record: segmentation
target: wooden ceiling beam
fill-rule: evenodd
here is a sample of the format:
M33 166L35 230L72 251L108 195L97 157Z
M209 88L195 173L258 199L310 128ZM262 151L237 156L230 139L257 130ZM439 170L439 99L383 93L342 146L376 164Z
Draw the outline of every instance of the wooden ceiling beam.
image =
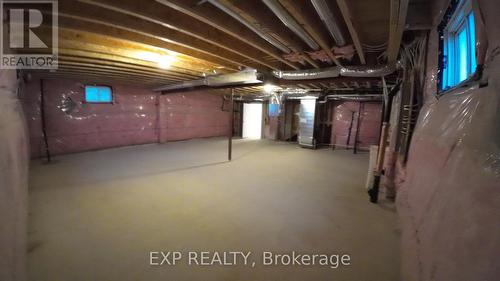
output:
M277 20L275 15L270 11L262 7L262 3L257 1L238 1L220 0L221 4L238 14L250 23L254 25L263 32L268 34L285 45L294 52L299 53L303 56L304 60L315 68L319 68L319 66L307 53L303 52L308 48L307 45L291 32L281 21Z
M133 17L170 29L175 30L189 36L219 47L248 59L267 68L275 70L280 69L282 65L267 62L262 59L266 54L246 43L201 22L187 17L183 14L173 9L167 7L156 2L148 2L147 4L133 0L78 0L81 2Z
M148 89L153 90L161 85L157 83L148 81L136 80L119 78L111 77L103 78L90 75L85 75L85 76L80 73L66 73L63 75L57 75L51 74L45 75L41 75L34 73L33 74L43 79L63 79L77 81L80 83L85 84L96 85L100 84L107 85L111 84L118 85L128 85L134 87L142 87Z
M285 64L294 69L300 69L298 65L283 58L281 53L274 47L269 46L270 44L265 40L250 30L245 26L222 11L217 9L208 3L198 4L193 5L193 1L179 0L155 0L158 2L173 9L177 10L224 32L231 36L243 41L252 46L266 53L271 57Z
M101 81L105 82L111 79L118 79L127 82L134 82L134 84L141 84L145 83L157 85L164 85L166 82L159 82L155 79L146 79L139 77L128 75L127 76L115 74L107 73L98 73L91 71L85 70L71 69L71 70L68 69L64 70L59 70L56 72L50 72L46 70L40 71L34 70L30 70L30 72L37 73L42 76L58 76L62 78L66 78L70 75L76 76L77 79L85 79L89 78L98 79Z
M201 45L198 49L183 43L175 42L167 38L168 34L156 34L143 30L139 30L111 22L101 20L61 13L59 13L59 28L101 35L105 35L116 38L122 38L129 41L138 42L184 54L199 59L222 66L228 70L237 71L242 64L236 60L243 59L235 56L224 57L217 53L218 48L210 49L214 54L201 48L210 46Z
M175 60L172 64L171 69L180 69L178 70L186 69L199 71L201 73L217 69L224 72L231 72L233 71L226 70L221 65L181 54L170 50L133 41L119 39L92 33L60 28L59 33L59 41L63 43L67 41L80 42L89 44L105 46L109 48L141 52L147 52L172 55L172 53L175 57Z
M117 62L124 63L130 65L134 65L150 67L155 67L155 63L151 62L144 61L131 58L119 56L112 54L108 54L79 49L73 49L59 48L59 55L71 56L75 58L83 58L96 59L109 62ZM175 76L181 78L185 78L189 79L196 78L200 77L200 75L194 72L181 74L181 73L172 72L168 75Z
M127 61L132 62L137 61L133 64L138 64L147 65L153 68L161 69L156 61L153 61L147 58L148 54L156 54L148 52L142 53L128 49L113 48L109 46L101 46L90 43L66 40L59 44L61 49L66 50L78 50L93 53L97 55L108 55L114 57L116 61ZM212 73L211 68L203 68L189 69L185 62L181 64L177 61L175 66L174 64L165 69L173 74L194 77L198 77L203 76L203 73ZM141 55L145 57L141 58ZM180 64L183 67L179 67Z
M345 0L337 0L338 5L345 22L348 28L349 32L357 53L360 61L362 64L366 64L366 60L365 58L363 49L360 40L359 36L354 26L353 22L351 18L351 13L349 9Z
M305 1L287 0L278 0L282 5L302 26L311 36L321 48L335 64L340 66L341 64L335 56L331 50L331 46L330 41L326 35L320 32L323 28L321 19L319 17L314 18L306 12L307 7L305 5Z
M74 65L63 64L56 70L60 72L69 71L84 71L92 73L99 74L104 76L109 75L124 77L131 77L138 78L146 80L153 81L166 84L178 82L180 80L174 80L160 77L156 77L149 75L140 74L136 74L124 71L113 71L105 69L95 68L86 66Z
M105 29L101 29L103 25L109 27L114 28L118 34L117 38L130 39L121 35L125 31L132 32L157 39L165 42L177 44L218 58L234 64L238 67L249 67L259 69L270 69L265 66L256 63L252 61L245 63L246 58L221 47L193 37L172 29L165 28L153 23L144 21L140 19L111 11L104 11L107 13L92 13L89 11L80 11L84 8L78 7L71 7L64 9L60 9L59 16L59 26L84 31L89 31L90 24L94 24L93 28L96 33L106 35Z
M59 17L60 26L69 26L77 30L87 31L89 27L89 23L94 23L101 26L105 25L113 28L117 28L119 32L123 30L140 33L140 34L164 41L179 44L188 48L192 48L203 53L205 53L236 65L236 69L243 67L258 68L262 67L261 65L252 63L250 62L246 63L245 58L228 52L220 47L212 45L202 41L200 42L196 39L192 40L186 36L182 36L186 44L171 40L171 34L165 29L152 33L148 33L150 32L145 25L140 25L139 28L132 28L111 22L106 19L97 20L91 19L88 17L84 17L69 15L60 13L60 19ZM66 20L70 17L71 24Z
M174 82L182 81L183 79L168 77L169 76L160 75L152 73L136 71L128 69L116 68L111 67L102 65L90 64L78 62L60 61L58 65L61 69L68 67L87 69L91 70L93 69L97 69L103 72L132 75L145 77Z
M172 75L171 73L150 67L130 64L120 62L103 60L98 59L94 58L78 57L69 56L65 55L59 55L59 61L66 62L85 63L90 65L94 65L100 67L105 67L122 68L130 70L133 70L145 73L149 73L167 77L176 78L183 80L184 79L196 79L196 77L185 76L177 75Z
M36 71L30 70L28 73L35 77L43 79L63 79L74 80L86 84L110 84L108 83L116 84L137 86L138 85L144 86L148 88L153 89L161 85L157 83L148 81L128 79L121 78L107 77L104 78L90 75L84 76L80 73L53 73Z

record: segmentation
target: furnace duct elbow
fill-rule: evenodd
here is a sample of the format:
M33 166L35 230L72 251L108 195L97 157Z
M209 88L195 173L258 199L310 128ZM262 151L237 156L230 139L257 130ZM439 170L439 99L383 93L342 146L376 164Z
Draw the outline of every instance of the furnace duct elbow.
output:
M374 66L352 66L344 67L340 66L324 68L320 69L298 70L294 71L273 71L273 75L279 79L290 80L308 80L328 78L339 77L339 76L348 77L380 77L388 75L396 71L399 65L397 64L386 64L388 65Z

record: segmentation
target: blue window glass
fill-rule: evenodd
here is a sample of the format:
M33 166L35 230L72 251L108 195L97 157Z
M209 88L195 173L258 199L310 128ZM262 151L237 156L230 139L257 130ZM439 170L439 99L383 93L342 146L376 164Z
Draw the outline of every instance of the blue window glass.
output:
M468 69L467 65L468 57L468 49L467 30L464 25L464 27L458 32L458 67L459 81L462 81L468 78Z
M470 39L469 46L472 48L471 53L471 72L473 73L475 72L477 67L476 58L476 50L475 52L476 40L475 27L474 14L470 13L468 17L468 22L469 26L468 26L470 34L469 39Z
M443 48L441 51L443 55L443 68L441 72L441 89L445 90L453 87L470 78L474 73L477 67L475 45L476 41L474 17L471 4L468 0L460 1L457 9L443 30Z
M104 86L85 86L85 101L89 103L111 103L112 101L112 91L110 87Z

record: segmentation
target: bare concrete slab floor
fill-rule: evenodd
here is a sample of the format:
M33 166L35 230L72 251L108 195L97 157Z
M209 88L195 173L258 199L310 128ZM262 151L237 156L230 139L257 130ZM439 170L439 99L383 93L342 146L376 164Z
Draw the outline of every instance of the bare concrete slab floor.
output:
M368 158L367 154L353 155L351 151L313 150L299 148L295 145L265 141L234 141L234 162L226 163L226 141L222 139L204 139L170 143L136 146L56 157L53 164L41 164L40 160L33 161L30 175L29 278L33 281L124 281L128 280L163 281L201 280L205 281L240 280L264 281L269 280L397 281L399 274L399 240L395 211L391 204L374 205L369 203L364 187ZM257 264L254 268L241 266L190 267L186 265L153 267L149 265L149 252L169 250L252 251ZM322 267L260 266L261 251L315 253L347 253L353 258L350 266L337 269Z

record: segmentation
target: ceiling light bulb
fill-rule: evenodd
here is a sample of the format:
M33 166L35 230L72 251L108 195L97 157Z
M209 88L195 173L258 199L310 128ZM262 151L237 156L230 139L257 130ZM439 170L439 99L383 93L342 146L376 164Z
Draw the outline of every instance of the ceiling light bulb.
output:
M265 84L263 88L264 90L264 92L269 93L271 93L275 88L276 90L277 86L270 84Z
M161 56L158 60L158 66L163 69L165 69L169 68L174 61L176 59L172 56Z

